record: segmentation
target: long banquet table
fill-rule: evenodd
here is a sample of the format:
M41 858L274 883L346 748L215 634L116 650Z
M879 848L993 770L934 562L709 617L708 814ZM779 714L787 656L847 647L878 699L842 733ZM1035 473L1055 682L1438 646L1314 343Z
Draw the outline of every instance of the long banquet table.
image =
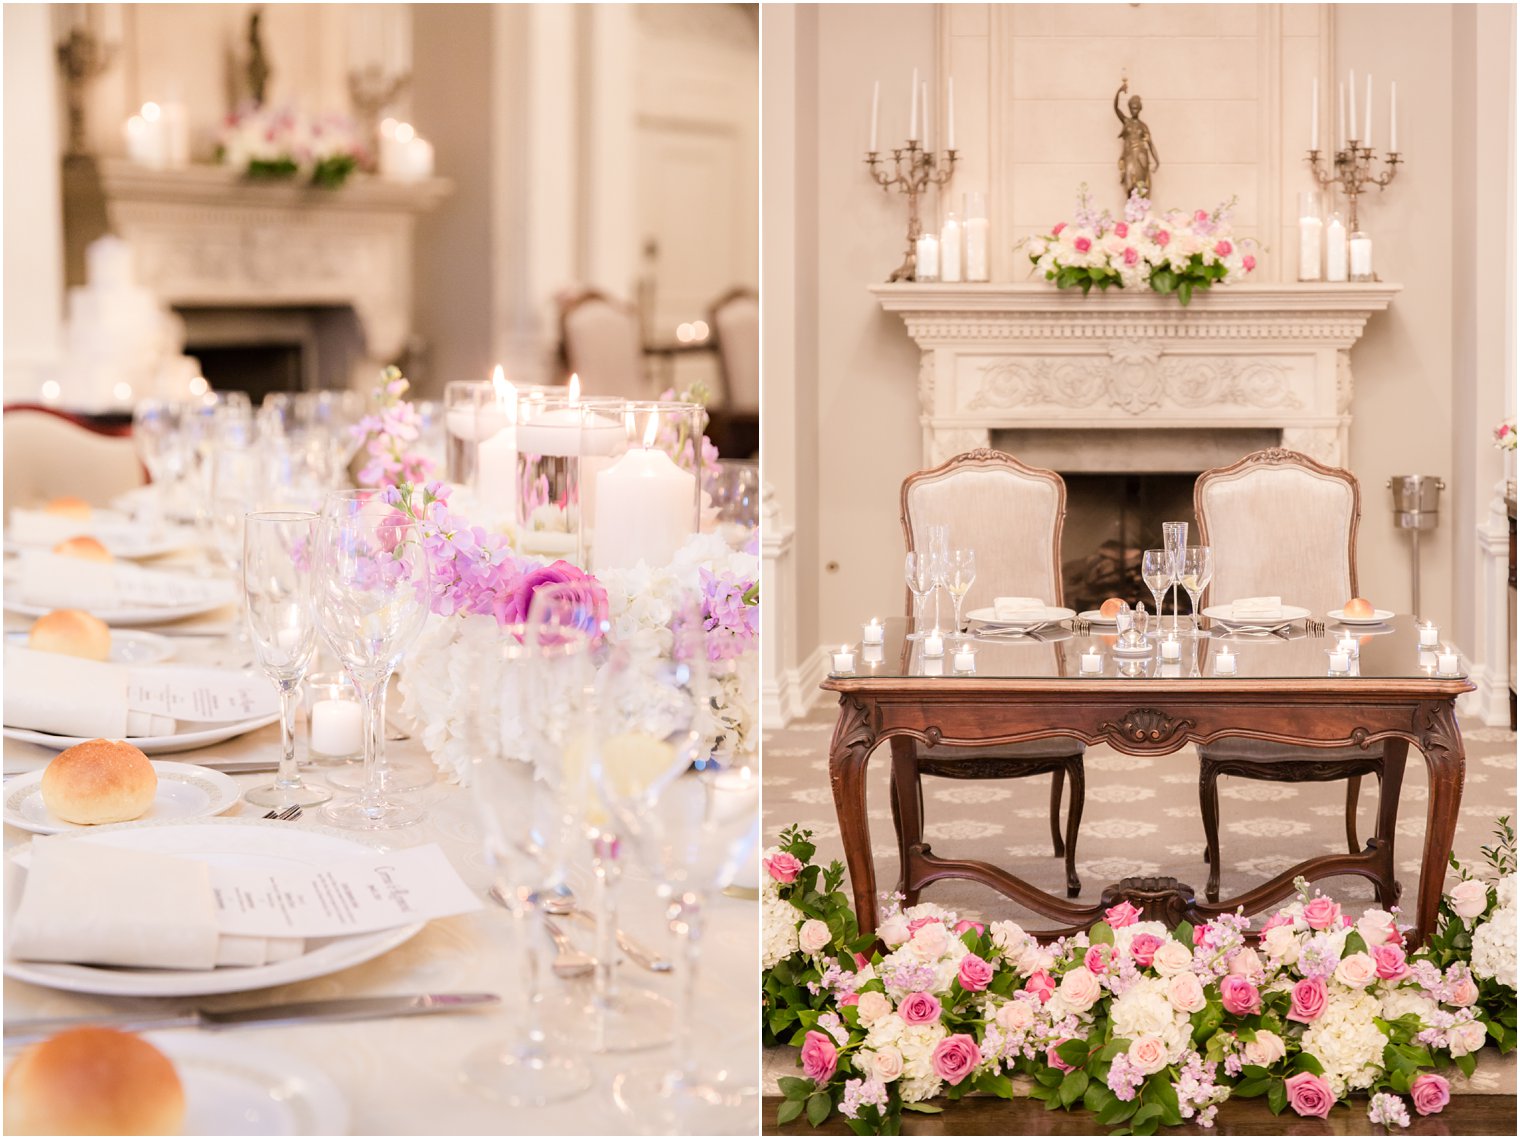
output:
M582 1097L541 1109L511 1109L469 1091L458 1078L459 1063L474 1049L509 1036L523 1007L523 985L515 970L510 914L490 904L478 913L434 921L410 941L371 961L321 978L248 993L180 1000L127 1000L57 991L7 977L4 987L5 1020L168 1011L338 997L453 991L490 991L504 997L497 1010L335 1024L240 1029L236 1038L276 1048L328 1075L347 1100L353 1134L638 1134L640 1127L617 1112L611 1085L619 1071L671 1056L671 1048L602 1057L583 1051L590 1028L556 1023L552 1030L570 1029L593 1073L593 1087ZM758 1074L760 1061L756 1014L758 991L757 902L719 895L709 908L697 997L698 1036L705 1059ZM424 792L429 814L419 826L383 833L384 841L404 846L438 842L465 881L483 894L489 881L475 808L467 791L442 780ZM633 936L673 957L676 949L661 919L663 909L647 879L630 864L623 890L621 923ZM230 760L273 759L278 755L278 728L272 725L229 743L163 758L195 764L213 756ZM55 752L32 744L6 740L3 769L9 775L43 767ZM675 997L676 975L655 976L625 961L619 972L624 981ZM212 642L184 636L178 661L203 659ZM387 745L398 758L422 758L421 744L416 738ZM754 1134L754 1111L735 1112L733 1133ZM5 826L6 851L32 839L25 831ZM590 869L583 866L574 886L583 898L590 898ZM575 922L569 928L582 948L591 949L590 932ZM229 817L257 817L264 812L240 801ZM244 788L270 781L266 773L236 776ZM300 821L273 825L299 827L319 816L312 810ZM565 984L550 978L545 991L552 994ZM25 628L27 623L7 616L7 628Z
M921 642L907 640L904 618L888 621L883 649L874 663L860 653L853 673L831 673L821 687L839 694L840 709L829 755L830 777L860 928L875 929L877 885L866 812L866 772L873 750L890 740L895 762L912 762L910 742L973 746L1065 736L1134 755L1159 756L1228 736L1243 736L1315 749L1386 742L1420 749L1429 770L1430 792L1415 915L1417 941L1433 929L1462 794L1465 754L1455 715L1455 700L1474 686L1464 677L1442 678L1421 661L1414 618L1399 615L1383 626L1348 630L1331 622L1322 635L1310 635L1300 623L1291 637L1235 635L1183 640L1183 664L1164 671L1154 659L1140 676L1120 676L1110 637L1047 628L1039 637L976 640L975 675L954 675L949 646L939 664L942 674L927 675ZM1076 932L1097 920L1103 908L1125 898L1167 923L1208 918L1243 905L1249 915L1291 895L1298 875L1312 880L1393 866L1389 846L1375 836L1361 853L1310 857L1241 896L1209 904L1175 879L1128 878L1107 888L1097 904L1076 904L1037 889L1004 869L979 861L936 857L925 843L901 851L905 889L916 889L938 878L961 877L985 883L1058 924L1050 932ZM1347 631L1358 637L1360 652L1356 675L1329 677L1327 651ZM1080 676L1079 655L1094 644L1104 650L1104 668L1100 676ZM1214 653L1227 642L1236 654L1237 676L1214 676Z

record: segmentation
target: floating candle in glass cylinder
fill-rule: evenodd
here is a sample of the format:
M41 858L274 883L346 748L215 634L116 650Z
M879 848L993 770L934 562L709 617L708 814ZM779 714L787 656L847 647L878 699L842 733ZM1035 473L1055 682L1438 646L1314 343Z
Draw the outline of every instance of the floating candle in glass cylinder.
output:
M533 395L517 402L517 545L520 552L550 558L566 558L582 566L586 563L580 541L581 407L578 386L574 377L564 395Z
M451 382L445 387L446 467L448 481L471 488L483 522L515 522L517 463L516 427L519 392L506 379L502 368L498 364L490 382Z
M589 527L583 527L583 541L593 571L632 567L642 562L652 567L665 566L699 526L700 484L694 468L698 467L705 413L699 405L673 401L629 402L622 404L623 425L614 435L595 424L587 430L597 438L627 448L596 475L594 511ZM588 441L588 449L602 444Z

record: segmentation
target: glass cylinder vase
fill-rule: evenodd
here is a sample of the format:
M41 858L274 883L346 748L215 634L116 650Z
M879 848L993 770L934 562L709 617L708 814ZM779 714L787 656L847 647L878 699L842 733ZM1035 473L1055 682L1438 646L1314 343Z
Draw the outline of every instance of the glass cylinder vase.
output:
M446 476L451 483L469 488L479 523L515 522L515 484L517 475L516 434L518 392L508 383L453 381L445 387Z
M534 393L518 402L517 445L517 547L520 553L547 558L569 560L582 567L586 564L581 544L581 421L585 408L581 400L563 396L544 396Z
M601 453L601 466L595 476L594 507L583 518L583 539L593 572L631 568L642 562L652 567L666 565L699 527L705 410L700 404L669 401L627 402L621 406L621 430L612 435L599 426L587 430L588 449L593 434L611 444L611 450Z

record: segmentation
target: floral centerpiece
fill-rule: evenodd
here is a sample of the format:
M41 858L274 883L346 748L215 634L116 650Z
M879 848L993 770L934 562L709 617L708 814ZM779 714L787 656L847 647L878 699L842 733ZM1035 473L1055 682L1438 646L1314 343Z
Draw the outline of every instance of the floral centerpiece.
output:
M290 107L278 108L259 106L242 108L226 116L218 139L217 160L244 173L248 178L273 179L305 177L315 186L337 189L368 157L352 119L334 114L310 116Z
M1501 451L1515 452L1517 443L1516 426L1514 419L1509 419L1501 422L1493 431L1494 446Z
M1126 203L1122 218L1114 218L1108 211L1096 212L1084 183L1072 221L1058 223L1049 234L1026 240L1027 253L1036 270L1059 288L1080 287L1085 296L1095 286L1101 289L1148 287L1160 294L1176 294L1181 304L1188 305L1194 292L1216 285L1236 283L1255 271L1258 245L1253 239L1236 237L1229 223L1235 198L1213 210L1154 212L1148 199L1135 192Z
M816 1127L838 1110L857 1133L897 1134L902 1111L934 1112L974 1090L1004 1098L1024 1094L1054 1108L1090 1111L1101 1125L1143 1135L1187 1121L1206 1128L1229 1097L1264 1097L1271 1110L1324 1118L1355 1093L1366 1093L1368 1118L1391 1128L1442 1109L1450 1097L1447 1063L1470 1074L1486 1041L1508 1052L1515 1044L1515 886L1512 829L1504 818L1498 844L1484 853L1497 880L1488 882L1466 872L1442 901L1439 929L1428 945L1411 953L1399 912L1370 909L1354 919L1332 898L1300 885L1299 897L1267 918L1254 947L1239 913L1169 930L1121 901L1085 933L1042 944L1013 922L976 923L928 902L904 909L893 895L875 935L860 936L841 885L842 866L817 867L809 833L790 828L766 855L762 907L764 1025L767 1041L800 1045L801 1076L782 1079L781 1124L805 1115Z

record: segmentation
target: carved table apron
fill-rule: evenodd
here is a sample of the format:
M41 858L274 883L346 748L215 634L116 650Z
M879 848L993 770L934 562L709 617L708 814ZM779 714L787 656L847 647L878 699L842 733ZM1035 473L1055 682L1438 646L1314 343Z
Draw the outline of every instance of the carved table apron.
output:
M1455 698L1474 687L1465 679L1401 678L1250 680L1149 680L1139 686L1126 680L863 677L836 676L822 686L839 693L840 712L830 751L830 778L861 930L875 929L877 888L866 813L866 767L873 750L884 741L918 740L934 745L986 745L1064 735L1133 755L1158 756L1227 736L1243 736L1314 748L1404 741L1423 752L1429 775L1426 835L1419 877L1414 936L1418 943L1433 929L1459 810L1466 758L1455 717ZM917 888L939 878L960 877L982 882L1059 924L1051 933L1068 933L1089 927L1105 908L1124 898L1170 926L1185 919L1198 922L1243 905L1248 915L1293 894L1296 875L1314 880L1348 872L1368 877L1392 855L1376 835L1361 853L1310 857L1241 896L1212 904L1194 899L1192 888L1172 879L1128 878L1107 888L1095 906L1067 902L985 862L935 858L925 843L903 852L905 885ZM900 810L918 810L917 803L902 803Z

